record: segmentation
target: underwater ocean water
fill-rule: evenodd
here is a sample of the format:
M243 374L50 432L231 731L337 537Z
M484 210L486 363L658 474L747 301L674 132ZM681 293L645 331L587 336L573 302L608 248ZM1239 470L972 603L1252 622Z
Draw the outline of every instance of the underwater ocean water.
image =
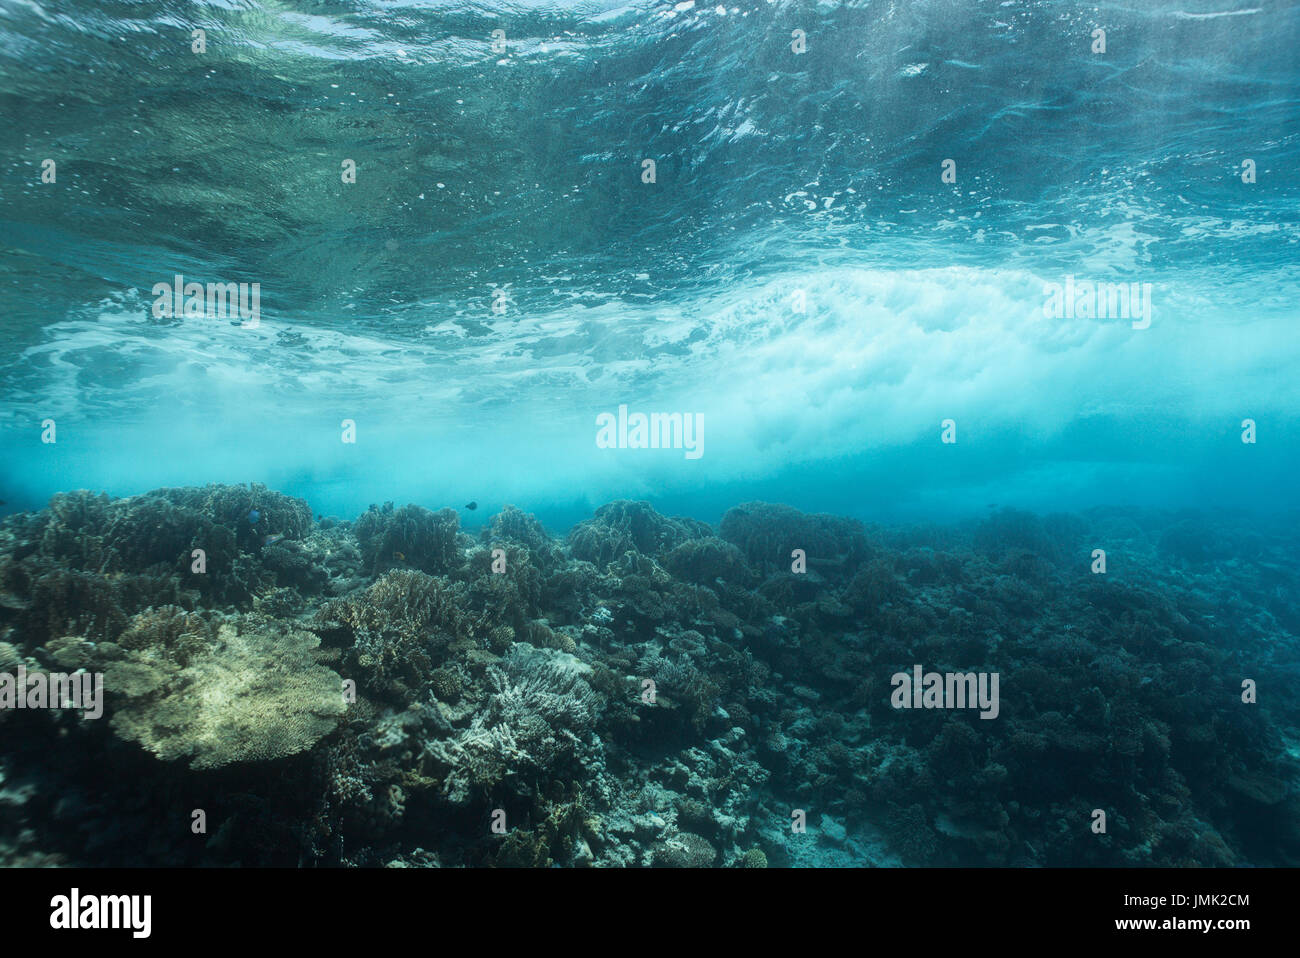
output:
M1300 270L1300 5L1282 0L1159 0L1129 5L1038 0L448 2L442 0L0 0L0 861L7 865L828 866L1293 866L1300 863Z

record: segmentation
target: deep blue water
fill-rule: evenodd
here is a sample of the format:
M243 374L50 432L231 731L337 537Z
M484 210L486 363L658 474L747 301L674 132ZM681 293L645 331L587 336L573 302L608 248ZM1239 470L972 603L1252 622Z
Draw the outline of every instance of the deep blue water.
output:
M1092 6L1060 2L486 4L323 2L4 2L0 4L0 218L0 417L5 508L37 508L56 490L87 487L125 496L163 485L259 480L344 517L385 499L439 505L520 503L560 529L616 496L715 521L726 507L754 497L867 518L963 516L995 503L1044 510L1104 503L1285 508L1297 463L1297 272L1300 6L1203 0ZM596 448L596 415L619 407L702 416L704 453ZM253 330L221 316L154 318L155 283L259 283L261 323ZM1044 317L1045 287L1075 281L1151 285L1149 327L1118 317ZM957 423L957 443L940 443L942 420ZM1243 419L1257 422L1257 443L1241 442ZM356 422L357 443L341 442L343 419ZM192 29L205 30L206 52L192 52ZM44 420L55 420L57 442L41 443ZM1095 28L1106 30L1106 53L1093 53Z

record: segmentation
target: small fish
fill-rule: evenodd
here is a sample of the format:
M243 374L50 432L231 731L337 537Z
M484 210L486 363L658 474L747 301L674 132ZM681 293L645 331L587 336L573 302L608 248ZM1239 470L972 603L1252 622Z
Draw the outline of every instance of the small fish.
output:
M399 551L395 551L394 556L397 560L402 561L406 560L405 554Z
M264 541L264 546L269 546L284 539L286 537L282 534L267 535Z
M256 509L250 509L247 517L250 524L254 525L260 520L260 512Z
M472 501L466 504L464 508L471 511L477 509L478 505L476 501Z

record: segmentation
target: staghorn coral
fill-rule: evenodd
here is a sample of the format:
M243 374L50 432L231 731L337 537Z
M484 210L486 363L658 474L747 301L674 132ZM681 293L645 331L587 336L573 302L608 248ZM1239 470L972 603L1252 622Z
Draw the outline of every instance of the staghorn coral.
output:
M567 657L520 650L503 659L501 666L489 668L487 674L492 691L483 709L475 714L470 725L450 737L428 743L425 755L442 779L445 798L452 804L465 804L475 793L487 790L529 769L550 769L582 748L605 706L600 695L594 691Z

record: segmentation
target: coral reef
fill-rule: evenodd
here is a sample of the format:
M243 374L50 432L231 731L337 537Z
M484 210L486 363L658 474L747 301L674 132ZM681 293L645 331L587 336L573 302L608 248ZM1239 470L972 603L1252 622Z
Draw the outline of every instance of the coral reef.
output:
M82 491L56 495L45 509L0 520L0 669L103 673L105 720L86 720L65 709L0 711L0 861L39 864L782 867L793 865L1295 865L1300 862L1300 691L1300 568L1294 515L1270 520L1110 509L1043 517L1006 508L965 524L879 527L756 501L726 511L717 530L698 520L660 515L648 502L613 501L557 539L535 517L509 505L470 538L451 509L374 506L354 521L314 520L306 503L258 486L213 485L118 499ZM1000 676L996 719L971 708L899 708L892 684L918 666L940 674ZM178 800L210 808L216 831L205 843L182 842L156 825L174 819ZM1242 697L1246 682L1269 690L1257 705ZM1110 571L1092 568L1093 549L1107 550ZM1094 809L1107 812L1106 832L1092 831Z

